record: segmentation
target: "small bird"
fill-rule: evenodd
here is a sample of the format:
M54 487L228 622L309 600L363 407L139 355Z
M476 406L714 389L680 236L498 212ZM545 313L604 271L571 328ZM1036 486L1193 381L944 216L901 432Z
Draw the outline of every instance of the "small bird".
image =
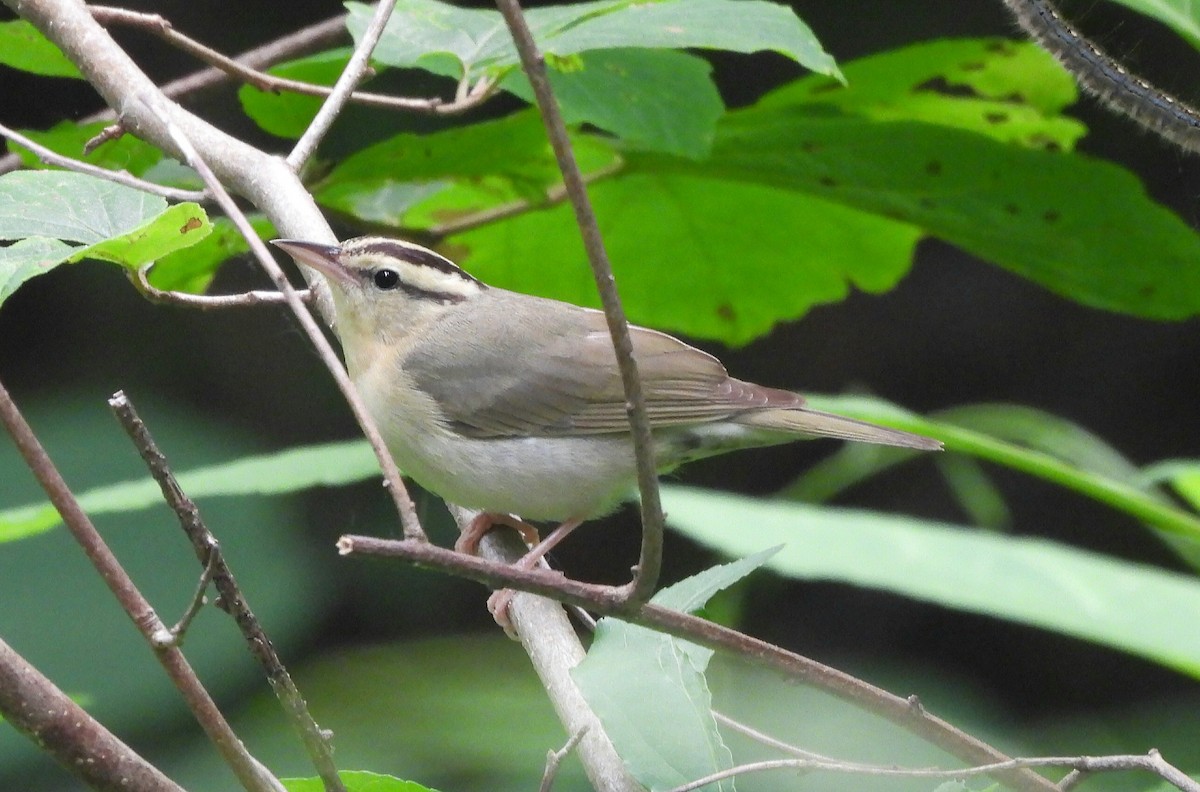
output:
M596 310L488 286L433 250L398 240L367 235L336 245L280 238L272 243L327 278L332 294L336 328L352 380L402 472L446 501L483 512L491 521L514 525L515 518L558 521L568 531L580 522L609 513L635 488L636 472L622 382L605 317ZM740 449L827 436L928 451L942 448L937 440L807 408L801 395L732 379L718 359L662 332L631 325L630 331L653 435L657 466L663 473L692 460ZM492 524L486 519L474 529L482 532Z

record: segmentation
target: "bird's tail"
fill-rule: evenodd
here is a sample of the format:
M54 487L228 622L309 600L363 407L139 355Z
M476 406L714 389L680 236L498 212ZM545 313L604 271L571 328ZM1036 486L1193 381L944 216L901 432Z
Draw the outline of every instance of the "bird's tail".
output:
M746 426L781 434L833 438L924 450L941 450L943 445L940 441L919 435L833 414L802 408L778 408L750 412L737 416L737 422Z

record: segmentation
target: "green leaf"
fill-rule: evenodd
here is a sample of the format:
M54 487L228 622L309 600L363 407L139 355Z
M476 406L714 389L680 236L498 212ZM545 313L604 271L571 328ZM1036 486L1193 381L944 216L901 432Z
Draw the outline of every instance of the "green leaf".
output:
M1005 142L1013 142L1032 147L1070 150L1086 130L1083 124L1060 113L1079 98L1073 78L1046 52L1033 43L996 39L951 39L919 43L855 60L844 68L847 85L841 85L826 77L812 76L797 80L764 96L757 106L776 108L821 105L873 121L921 121L975 132Z
M201 293L205 291L219 267L230 258L246 252L250 247L241 233L227 217L219 217L212 223L212 232L197 243L189 247L180 249L159 258L148 276L150 283L158 289L194 293ZM260 238L269 238L275 235L274 226L263 215L251 215L248 219Z
M609 738L634 777L651 790L669 789L732 766L732 756L722 740L712 713L712 697L703 675L713 651L615 618L600 619L593 644L584 660L571 673L588 703L600 719ZM703 606L709 597L758 568L776 552L777 548L703 571L654 595L653 603L688 612ZM734 789L731 781L719 783L717 789ZM672 724L669 730L662 729L664 723Z
M1164 461L1148 466L1143 472L1145 484L1169 483L1182 498L1195 509L1200 510L1200 460L1181 459Z
M58 240L40 237L29 239L23 239L5 247L0 247L0 305L13 294L20 285L31 278L49 271L69 257L74 248Z
M805 194L912 225L1085 305L1155 319L1182 319L1200 312L1200 239L1180 218L1149 199L1133 174L1105 162L1015 147L961 130L913 122L864 123L859 118L819 112L820 108L755 108L728 114L719 126L712 157L702 164L653 155L629 155L630 171L669 171L723 180L772 186Z
M165 210L167 204L163 198L92 176L66 171L17 171L0 176L0 239L17 239L40 236L87 244L94 244L130 231Z
M1012 516L1001 492L980 464L971 458L954 454L937 456L935 463L960 505L968 515L973 525L995 530L1009 527L1012 523Z
M286 139L298 139L308 127L323 102L323 97L310 96L288 91L270 92L245 84L238 89L238 97L244 111L260 127L270 133ZM351 50L347 48L338 48L272 66L267 72L273 76L327 86L334 84L347 63Z
M907 272L919 232L908 226L787 190L696 176L632 172L597 182L589 190L630 320L694 337L719 339L729 344L744 344L768 332L776 322L801 317L811 306L845 299L852 285L870 292L887 291ZM447 243L468 270L488 283L592 307L600 305L569 207L561 206L529 212L448 237Z
M593 2L526 10L525 16L541 52L560 58L594 50L626 48L705 48L749 53L767 50L778 52L817 73L837 75L837 66L804 23L786 6L755 0L660 0L648 4L625 0L600 0ZM418 66L474 82L483 75L500 76L520 62L500 13L490 10L460 8L433 0L400 0L372 57L385 64L398 67ZM358 2L348 2L347 26L357 42L369 22L374 8Z
M63 120L47 131L22 130L22 134L34 141L60 154L111 170L124 171L136 176L142 176L165 157L160 150L132 135L127 134L104 142L87 154L83 153L84 145L108 126L106 122L79 124ZM27 168L46 168L35 154L18 144L10 142L9 146Z
M194 500L210 497L283 494L315 486L337 486L365 479L378 473L378 463L365 441L357 440L302 447L279 452L254 456L177 473L178 480L185 493ZM162 496L156 482L147 477L90 489L79 495L79 503L90 515L146 509L162 501ZM47 504L33 504L0 511L0 542L31 536L54 528L60 521L56 512Z
M868 512L761 500L669 486L663 488L663 501L670 523L697 541L731 555L742 555L756 548L785 541L786 547L768 562L769 568L793 578L839 582L887 591L957 609L984 614L1088 640L1134 654L1194 676L1200 676L1200 635L1194 628L1194 615L1200 611L1200 580L1075 549L1044 540L1013 538L951 525Z
M987 434L930 418L921 417L883 400L860 396L831 396L809 395L807 400L815 408L927 435L943 441L946 450L963 453L1045 479L1055 484L1075 491L1131 516L1163 534L1188 559L1200 564L1200 518L1172 505L1155 492L1147 490L1142 479L1132 481L1120 480L1078 467L1051 454L998 439Z
M82 79L82 75L75 66L60 50L29 23L23 20L14 20L0 23L0 63L24 71L44 76L76 78Z
M345 785L347 792L434 792L429 788L415 782L403 780L386 775L363 771L341 771L338 775ZM282 779L283 786L290 792L325 792L326 788L320 778L304 778Z
M1200 7L1196 6L1193 0L1111 0L1163 23L1189 42L1194 47L1200 50Z
M345 159L312 189L317 200L324 206L373 222L415 226L434 224L516 200L544 201L547 188L560 182L560 175L537 112L529 109L504 118L429 135L401 134L366 148ZM575 137L575 153L585 173L610 166L616 158L608 144L594 138Z
M710 76L712 66L704 59L682 52L646 49L616 49L591 52L579 57L582 66L571 71L549 70L550 81L565 120L571 124L587 123L613 134L627 146L699 159L707 154L712 145L716 123L724 111L724 104ZM532 90L522 72L512 71L498 86L528 101L533 102Z

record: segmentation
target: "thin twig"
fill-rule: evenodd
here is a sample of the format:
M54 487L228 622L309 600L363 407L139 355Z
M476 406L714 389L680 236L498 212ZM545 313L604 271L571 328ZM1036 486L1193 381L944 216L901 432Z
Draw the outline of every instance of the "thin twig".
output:
M1010 761L1008 756L928 712L913 700L898 697L845 673L756 638L699 618L651 604L633 605L613 587L576 581L545 569L521 569L454 552L429 543L391 540L349 534L338 539L340 553L399 557L423 567L445 571L496 588L507 587L533 593L609 615L715 649L726 651L755 665L774 670L786 678L809 684L887 719L949 752L967 764L991 764ZM1002 780L1020 789L1047 792L1055 788L1045 778L1022 768L1000 773Z
M45 491L66 525L120 604L145 638L155 649L154 653L202 727L244 787L255 792L283 792L283 787L246 749L233 731L178 647L156 647L154 638L168 629L126 572L94 526L1 383L0 384L0 417L26 463Z
M152 285L148 279L148 274L157 262L149 262L128 275L139 292L148 300L154 303L178 305L203 310L269 305L287 304L287 296L281 292L273 291L255 290L233 295L204 295L162 290ZM298 290L297 294L300 299L307 303L312 297L310 290Z
M220 606L234 618L255 658L264 669L267 679L301 739L328 792L346 792L334 765L329 738L312 717L302 696L277 654L269 638L252 611L221 552L219 544L202 519L197 506L181 489L164 454L159 449L145 424L125 394L118 391L109 401L110 407L130 437L153 477L158 483L166 502L175 513L198 558L205 568L205 581L210 577L220 597Z
M0 717L24 734L90 788L100 790L121 790L125 792L185 792L181 788L114 735L9 646L0 639Z
M310 159L342 110L349 96L362 80L370 67L370 56L382 35L397 0L380 0L377 4L374 13L346 65L317 113L286 159L289 166L296 172L300 172L305 163Z
M216 557L213 553L205 564L193 595L188 606L178 622L168 630L168 635L163 638L172 645L181 647L188 629L204 605L208 603L207 594L208 587L212 582ZM114 401L110 399L110 407Z
M110 170L60 154L0 123L0 135L32 151L43 163L90 175L160 196L170 200L203 202L210 199L206 191L185 190L161 185L134 176L126 172Z
M525 72L531 84L572 205L601 299L622 379L637 468L642 518L642 540L639 560L633 579L623 590L631 602L647 602L657 586L661 565L663 533L663 519L651 431L628 325L595 215L588 198L585 183L573 152L565 124L548 80L544 63L517 0L497 0L497 4L513 37Z
M836 761L832 758L803 749L777 739L746 724L713 709L712 714L717 722L738 733L766 746L792 755L798 758L825 761Z
M1129 755L1017 758L1002 762L956 769L920 768L906 768L819 759L779 759L749 763L726 769L673 788L670 792L690 792L722 780L755 773L781 769L831 772L867 776L936 779L956 779L985 775L995 775L1000 771L1019 769L1068 767L1081 772L1144 770L1153 773L1184 792L1200 792L1200 784L1165 761L1155 749L1144 755Z
M571 753L586 734L586 729L580 729L571 736L561 749L548 752L542 780L539 786L539 792L551 792L559 768L563 760Z
M253 67L243 56L235 59L205 45L175 29L168 20L160 15L138 12L121 8L98 6L88 6L94 17L104 25L118 24L134 27L150 33L234 79L238 79L263 91L272 92L283 91L318 97L329 97L335 88L276 76ZM493 84L481 81L474 86L460 85L454 100L447 101L437 97L405 97L354 90L347 99L350 103L390 110L428 113L435 115L452 115L462 113L483 103L495 93ZM343 31L345 15L335 19Z
M174 143L205 182L217 202L244 237L260 264L282 294L341 391L364 434L370 443L384 474L385 481L403 525L404 535L412 540L428 541L417 516L415 508L400 477L400 473L368 411L358 395L341 361L300 297L236 203L182 132L170 119L169 113L157 113Z

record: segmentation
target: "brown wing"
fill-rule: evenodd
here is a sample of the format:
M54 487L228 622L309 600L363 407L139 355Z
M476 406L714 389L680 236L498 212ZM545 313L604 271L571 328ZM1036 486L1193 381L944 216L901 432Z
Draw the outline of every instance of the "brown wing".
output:
M624 390L604 317L600 312L490 289L475 310L504 312L504 327L487 328L467 315L449 315L431 329L440 344L427 343L398 362L423 390L434 396L458 432L474 437L589 435L627 431ZM795 407L803 403L800 396L731 379L717 359L668 335L641 327L630 327L650 421L655 426L711 422L742 411L768 407ZM454 352L434 360L433 346Z

